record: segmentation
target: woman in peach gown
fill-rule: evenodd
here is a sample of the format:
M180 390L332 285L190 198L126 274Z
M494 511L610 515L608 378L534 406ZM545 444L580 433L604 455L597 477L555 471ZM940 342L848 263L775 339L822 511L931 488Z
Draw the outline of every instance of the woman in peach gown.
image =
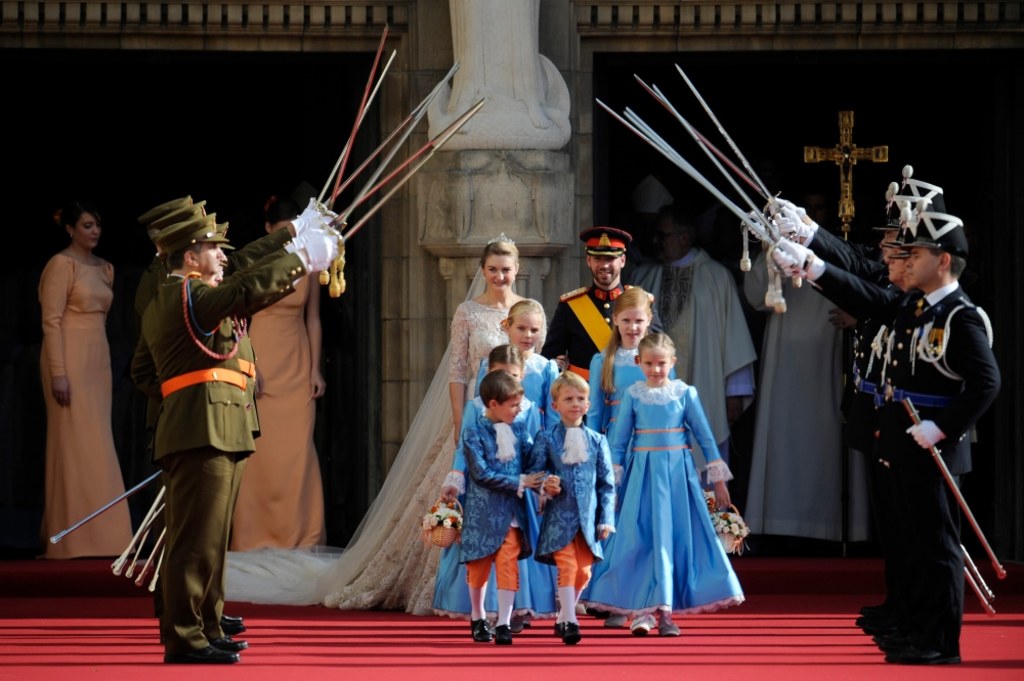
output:
M255 314L251 321L249 331L256 357L257 382L256 403L260 427L255 453L247 460L232 524L231 551L244 551L265 548L290 549L322 545L325 539L323 490L318 457L313 438L315 419L315 400L324 394L325 382L320 370L322 336L319 312L319 284L308 276L297 281L295 293ZM298 206L293 200L272 198L265 207L266 229L269 233L285 227L298 215Z
M112 381L110 353L106 332L106 320L113 298L113 265L93 253L101 234L99 213L87 203L72 202L58 214L58 221L71 238L69 246L49 260L40 277L39 292L43 333L40 366L47 416L45 468L45 497L41 536L47 558L69 558L120 555L133 536L127 503L118 503L53 544L48 539L126 492L113 439L111 421Z

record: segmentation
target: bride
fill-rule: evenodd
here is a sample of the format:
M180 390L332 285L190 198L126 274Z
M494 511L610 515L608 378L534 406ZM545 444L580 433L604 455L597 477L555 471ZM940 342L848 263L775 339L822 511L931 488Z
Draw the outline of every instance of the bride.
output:
M523 298L513 291L519 264L518 251L513 242L503 235L485 245L480 260L484 292L459 304L452 321L450 343L381 490L341 554L324 551L276 551L230 552L228 558L227 599L262 603L319 604L341 609L400 609L413 614L432 614L433 589L439 554L421 540L421 517L437 498L443 480L451 466L465 402L474 396L477 370L492 348L509 341L501 325L510 307Z

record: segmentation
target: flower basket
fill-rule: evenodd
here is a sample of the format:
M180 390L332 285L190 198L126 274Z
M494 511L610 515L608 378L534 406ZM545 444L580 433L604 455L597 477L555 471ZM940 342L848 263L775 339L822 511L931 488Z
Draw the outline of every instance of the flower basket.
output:
M710 491L705 491L705 498L712 521L712 525L725 552L731 554L741 555L745 547L745 539L750 533L749 529L735 505L730 505L728 510L718 511L714 493Z
M443 548L449 547L460 540L462 525L462 505L456 500L449 504L439 499L424 516L422 522L424 540L433 545Z
M430 540L433 545L443 548L447 548L456 542L459 537L459 531L441 526L432 529L430 535Z

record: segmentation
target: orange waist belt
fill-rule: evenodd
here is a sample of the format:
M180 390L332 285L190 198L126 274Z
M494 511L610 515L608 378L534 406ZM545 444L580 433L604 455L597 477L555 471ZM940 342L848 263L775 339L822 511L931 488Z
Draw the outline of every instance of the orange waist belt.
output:
M247 378L245 374L231 369L218 368L193 371L177 376L162 383L161 388L163 398L167 398L171 394L185 388L202 383L211 382L224 382L235 386L244 391L247 384ZM246 362L250 367L252 363Z
M568 370L580 376L585 380L589 380L589 376L590 372L589 369L583 368L571 364L568 366Z

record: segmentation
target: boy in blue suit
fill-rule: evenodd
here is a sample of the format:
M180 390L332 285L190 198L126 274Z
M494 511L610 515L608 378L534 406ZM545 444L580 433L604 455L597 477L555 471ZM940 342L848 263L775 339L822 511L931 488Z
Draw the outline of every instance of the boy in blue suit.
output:
M610 449L605 436L582 424L589 405L589 384L578 375L566 371L554 381L551 389L553 409L560 415L561 421L539 433L531 457L544 463L557 476L558 484L544 483L545 505L535 560L557 565L559 610L554 632L568 645L576 644L581 638L575 610L579 595L590 579L592 564L604 556L600 543L614 531L615 488ZM553 493L550 499L545 498L549 491Z
M502 370L486 375L479 388L479 394L486 408L473 424L464 426L462 434L465 455L469 473L467 481L464 525L460 549L460 561L466 565L471 607L471 628L474 641L508 645L512 643L510 622L515 594L519 587L518 560L531 556L532 550L528 536L521 528L526 528L528 522L523 494L525 489L538 489L547 475L541 469L542 460L530 456L532 440L523 422L514 420L520 409L524 391L520 383ZM495 567L498 602L497 623L493 637L488 629L484 601L491 565Z

